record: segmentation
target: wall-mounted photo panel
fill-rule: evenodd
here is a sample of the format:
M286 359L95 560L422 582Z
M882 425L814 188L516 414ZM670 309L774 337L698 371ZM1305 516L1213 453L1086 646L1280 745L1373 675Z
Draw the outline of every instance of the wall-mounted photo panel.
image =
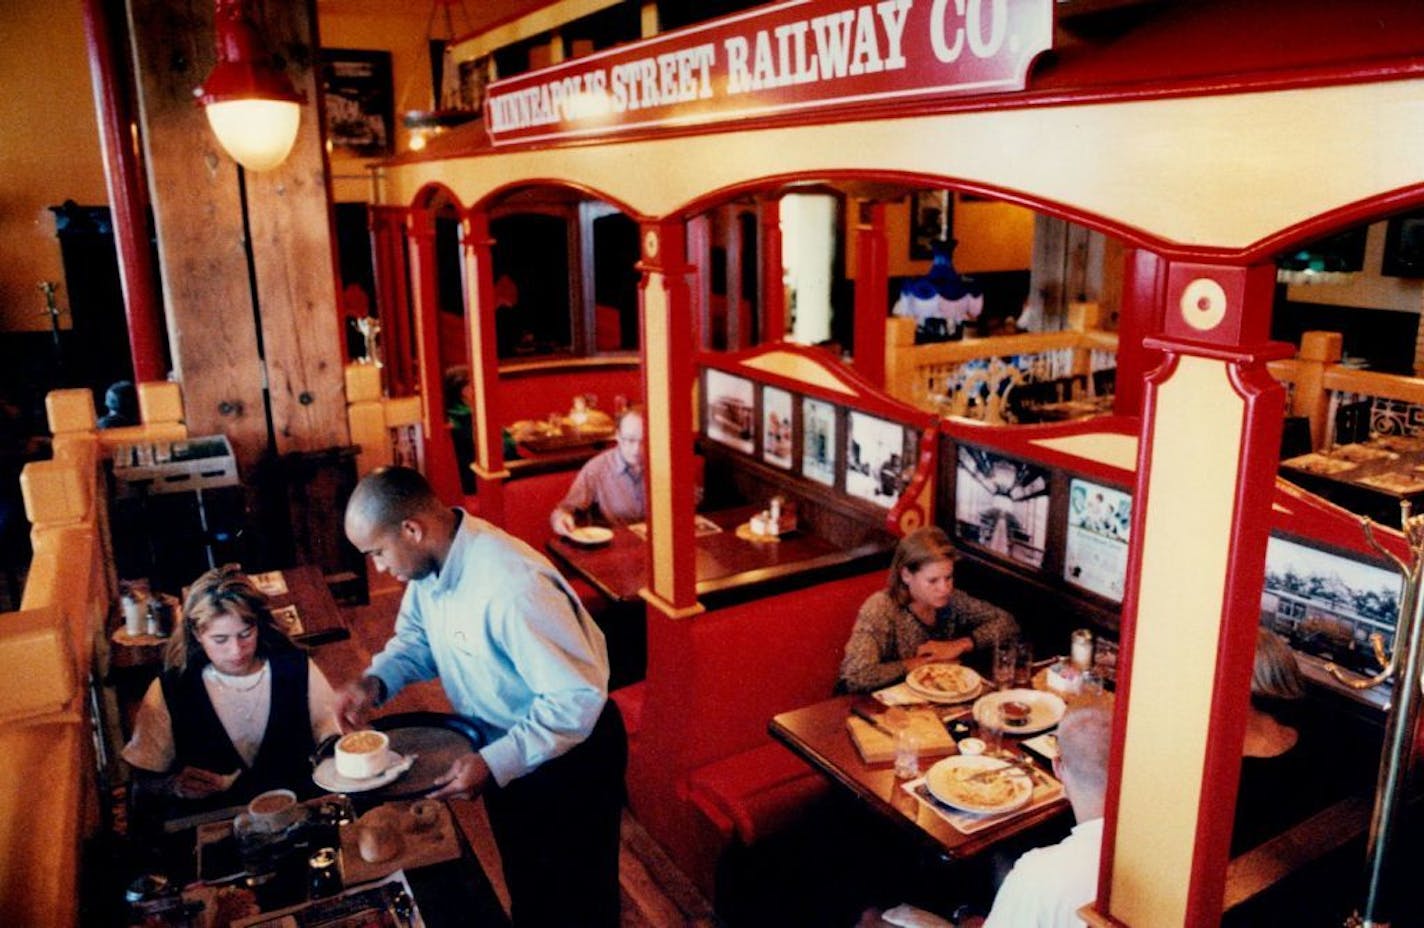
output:
M845 488L848 494L887 508L894 504L908 484L915 465L913 432L901 425L851 410L849 414L849 439L847 456Z
M956 467L955 512L956 534L960 540L988 550L1000 556L1039 569L1044 560L1049 512L1049 471L1041 466L1009 458L987 450L959 445Z
M748 454L754 453L755 422L754 415L754 384L750 380L708 368L706 375L708 422L708 438Z
M836 421L836 409L832 404L809 398L802 398L803 438L802 474L807 478L829 486L834 486L838 447Z
M1261 600L1261 624L1288 638L1294 647L1371 675L1379 670L1367 637L1375 631L1383 634L1387 651L1393 647L1402 581L1401 574L1386 568L1274 536L1268 540L1265 582Z
M771 386L762 386L762 455L765 462L789 470L793 465L793 398L791 393Z
M1126 492L1075 477L1070 480L1065 551L1064 578L1070 583L1117 602L1121 602L1123 595L1129 543L1132 497Z

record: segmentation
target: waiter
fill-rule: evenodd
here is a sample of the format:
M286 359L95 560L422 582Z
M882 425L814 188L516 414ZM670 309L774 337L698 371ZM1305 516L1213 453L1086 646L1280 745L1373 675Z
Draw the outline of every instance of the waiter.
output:
M459 509L444 507L419 472L394 466L375 471L358 483L345 512L347 538L380 569L408 582L391 638L362 677L338 694L337 715L344 727L364 727L371 709L384 703L408 683L439 678L455 712L469 719L484 736L484 746L455 760L431 795L436 798L484 796L511 899L514 926L615 926L619 924L618 848L627 746L621 718L607 697L608 661L603 635L552 565L522 542Z

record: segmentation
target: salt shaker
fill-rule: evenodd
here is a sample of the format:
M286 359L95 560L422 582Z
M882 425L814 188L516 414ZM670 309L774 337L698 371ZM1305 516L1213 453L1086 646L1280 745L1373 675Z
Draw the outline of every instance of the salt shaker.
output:
M138 637L144 633L146 619L142 604L134 591L126 589L123 593L121 599L121 606L125 624L125 632L130 637Z
M1072 632L1070 653L1072 664L1081 671L1087 671L1091 668L1093 661L1094 640L1092 631L1088 629L1079 629Z

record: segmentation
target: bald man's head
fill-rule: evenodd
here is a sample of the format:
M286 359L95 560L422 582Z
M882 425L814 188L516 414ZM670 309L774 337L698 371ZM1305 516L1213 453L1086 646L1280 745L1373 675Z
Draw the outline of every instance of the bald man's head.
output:
M417 471L402 467L389 467L372 472L359 483L348 502L345 515L345 532L352 544L371 559L378 571L386 571L402 581L420 579L439 570L448 551L456 526L455 512L444 507L424 478Z
M382 530L397 527L404 520L444 508L423 476L412 468L394 466L376 469L362 479L354 490L346 508L346 522L349 528L355 520L367 529Z

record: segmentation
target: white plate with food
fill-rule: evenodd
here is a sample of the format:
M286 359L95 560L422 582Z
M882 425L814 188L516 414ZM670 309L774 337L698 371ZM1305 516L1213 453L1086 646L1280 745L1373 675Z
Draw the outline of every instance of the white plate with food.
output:
M355 793L368 791L388 785L396 780L410 769L416 760L416 755L402 755L393 751L389 751L390 764L373 776L359 779L346 777L337 772L335 757L329 756L320 761L313 772L313 781L321 788L333 793Z
M1033 779L1024 769L1000 758L986 755L953 755L935 763L926 774L926 787L936 800L955 809L976 814L995 814L1016 810L1029 802L1033 792Z
M582 546L591 547L606 544L613 539L613 531L607 527L597 526L584 526L573 529L567 536L571 541Z
M976 722L982 727L1014 735L1026 735L1039 733L1057 725L1067 708L1064 700L1052 692L1029 689L1009 689L984 695L974 704L973 715Z
M973 669L958 663L934 662L918 666L907 674L905 682L912 692L930 701L946 703L964 702L976 696L982 688L982 677Z

